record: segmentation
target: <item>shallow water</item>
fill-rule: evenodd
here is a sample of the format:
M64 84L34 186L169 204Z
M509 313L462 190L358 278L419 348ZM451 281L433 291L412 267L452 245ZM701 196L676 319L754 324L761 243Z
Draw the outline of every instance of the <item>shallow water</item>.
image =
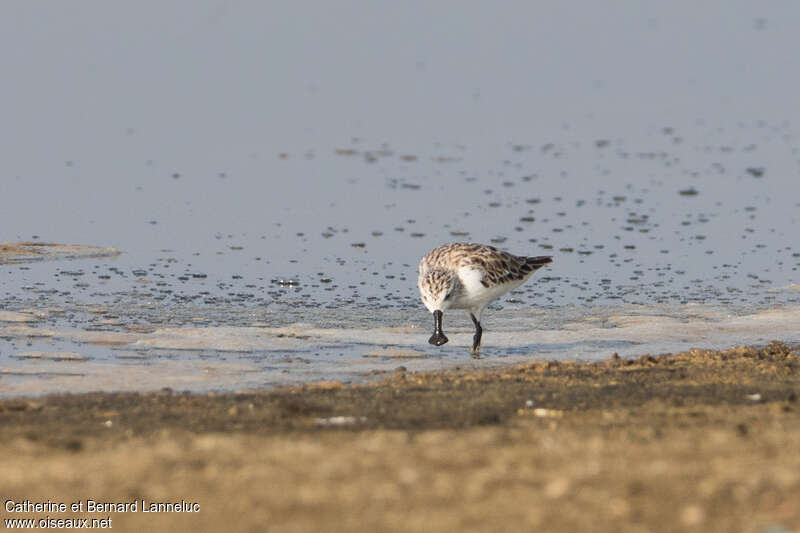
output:
M490 313L485 322L484 345L480 359L470 358L471 322L456 312L445 316L445 326L451 342L437 349L424 343L430 332L424 314L398 310L368 310L350 309L305 313L307 321L278 325L287 317L268 317L266 312L232 312L223 308L204 314L190 310L171 324L141 325L120 317L112 307L98 306L55 313L24 311L16 315L30 315L31 320L0 323L0 345L7 356L0 360L0 379L4 396L68 391L115 390L154 390L167 387L179 390L242 390L321 380L357 382L378 378L398 370L418 371L451 368L481 368L540 359L602 360L615 353L623 357L743 344L763 344L777 338L790 342L800 342L796 327L800 317L800 305L733 316L725 308L690 304L679 306L628 306L534 309L516 304Z
M797 136L797 33L788 22L800 14L799 7L676 3L653 9L630 2L616 10L584 5L583 12L521 5L486 13L481 5L394 6L391 11L350 4L308 12L301 6L220 6L210 1L194 3L190 14L144 3L125 11L101 5L51 12L32 5L18 5L0 35L12 101L0 138L5 147L0 184L2 239L112 246L122 251L118 257L0 264L0 310L35 310L38 316L19 331L13 322L0 322L0 395L112 388L235 389L317 379L361 380L402 365L410 369L511 362L532 357L593 359L617 351L620 355L793 338L789 327L757 318L761 335L740 318L792 312L799 305L797 232L800 149ZM451 343L439 350L426 345L430 320L416 296L416 263L431 248L452 240L490 243L518 254L554 255L554 262L486 315L485 359L475 363L463 353L470 336L468 319L450 315ZM585 323L603 323L613 316L638 317L663 336L599 335ZM42 361L16 357L25 352L79 353L89 361ZM720 329L719 335L679 333L695 317ZM98 345L96 335L137 335Z

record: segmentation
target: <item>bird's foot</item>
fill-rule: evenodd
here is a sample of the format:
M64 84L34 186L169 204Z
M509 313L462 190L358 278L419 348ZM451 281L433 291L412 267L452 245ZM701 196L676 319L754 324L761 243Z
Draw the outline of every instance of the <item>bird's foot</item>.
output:
M473 345L470 351L471 357L474 359L479 359L480 357L480 345Z

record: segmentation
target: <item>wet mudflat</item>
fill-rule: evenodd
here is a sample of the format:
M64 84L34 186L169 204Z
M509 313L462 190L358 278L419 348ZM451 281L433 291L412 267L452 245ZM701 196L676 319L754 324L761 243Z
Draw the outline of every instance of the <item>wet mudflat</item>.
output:
M337 531L370 530L405 531L502 530L683 531L697 528L710 531L792 531L800 526L800 404L800 351L776 342L764 347L710 351L698 350L666 356L616 357L593 363L538 361L500 369L415 373L399 371L383 382L354 386L331 382L242 394L98 393L10 399L0 402L0 457L4 494L26 500L181 501L200 503L198 513L109 513L115 530L136 530ZM101 514L78 513L91 519ZM76 517L68 512L53 517Z

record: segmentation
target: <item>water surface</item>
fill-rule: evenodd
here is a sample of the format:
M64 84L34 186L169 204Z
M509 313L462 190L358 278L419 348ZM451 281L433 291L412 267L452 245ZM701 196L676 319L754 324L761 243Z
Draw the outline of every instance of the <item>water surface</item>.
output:
M798 37L792 24L800 8L721 2L644 6L632 1L572 9L522 4L447 3L387 6L357 3L280 6L229 4L209 0L168 8L150 1L124 7L84 1L54 10L31 4L16 5L0 24L6 100L0 185L0 240L96 245L121 250L119 257L0 264L0 310L29 313L31 321L0 323L0 394L123 388L234 389L316 379L362 380L400 366L418 370L453 364L499 364L534 357L583 359L770 340L794 338L783 320L799 306L797 286L800 146L797 139ZM487 313L485 358L477 363L465 357L470 321L454 313L447 317L453 341L439 350L426 345L430 320L416 296L416 264L424 252L451 240L489 243L518 254L554 255L554 263ZM642 321L661 336L615 326L607 337L594 330L615 316ZM89 358L81 361L19 356L28 353L75 353ZM695 323L712 325L710 334L693 329Z

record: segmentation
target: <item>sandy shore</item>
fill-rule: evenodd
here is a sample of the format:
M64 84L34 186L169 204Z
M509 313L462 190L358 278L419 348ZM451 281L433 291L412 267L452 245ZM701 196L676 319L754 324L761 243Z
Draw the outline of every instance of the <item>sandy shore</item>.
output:
M86 245L70 245L55 243L32 241L19 241L15 242L0 242L0 264L9 263L23 263L47 260L80 259L117 256L121 253L115 248Z
M767 347L706 351L587 364L536 362L503 370L414 374L400 372L379 384L344 386L337 382L247 394L182 395L168 390L152 394L86 394L0 401L0 469L5 518L95 519L119 531L526 531L759 531L775 533L800 529L800 353L776 342ZM9 512L8 501L65 504L67 511ZM89 502L137 503L137 512L88 511ZM177 502L180 511L143 512L148 506Z

